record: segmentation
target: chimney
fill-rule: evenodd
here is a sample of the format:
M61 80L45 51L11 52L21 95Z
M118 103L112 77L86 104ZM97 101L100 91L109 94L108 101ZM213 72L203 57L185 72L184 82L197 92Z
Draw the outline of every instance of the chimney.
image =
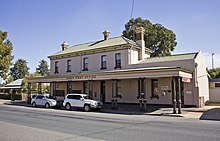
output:
M61 45L62 49L62 51L68 48L68 46L69 46L67 42L64 41Z
M140 56L139 57L140 60L144 59L145 55L146 57L145 52L145 42L144 37L145 29L142 27L138 27L135 29L136 37L135 35L136 39L136 43L141 47L140 55L139 53Z
M103 32L104 38L104 40L108 40L110 33L108 30L106 30Z

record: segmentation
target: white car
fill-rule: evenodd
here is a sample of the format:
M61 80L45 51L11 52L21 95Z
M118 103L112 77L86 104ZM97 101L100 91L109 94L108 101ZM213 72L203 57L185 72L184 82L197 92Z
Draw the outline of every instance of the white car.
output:
M32 97L31 103L33 107L40 106L45 106L47 108L54 106L56 106L57 102L57 101L53 99L54 98L50 96L46 96L39 94L34 97Z
M63 105L67 110L71 110L72 107L84 109L82 110L86 111L90 111L91 109L95 109L99 110L101 109L103 104L102 103L102 102L94 100L91 99L88 95L84 94L67 94L65 97L63 104Z

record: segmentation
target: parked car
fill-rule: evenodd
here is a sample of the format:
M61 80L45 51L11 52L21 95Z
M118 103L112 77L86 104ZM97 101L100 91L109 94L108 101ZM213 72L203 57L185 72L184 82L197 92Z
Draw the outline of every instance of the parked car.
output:
M99 110L101 109L103 104L102 103L102 102L94 100L91 99L88 95L84 94L67 94L65 97L63 104L63 106L64 106L66 110L71 110L72 107L84 109L82 110L86 111L90 111L91 109L95 109Z
M31 103L33 107L41 106L45 106L47 108L54 106L56 106L57 102L52 96L45 96L41 94L39 94L33 97L32 98Z

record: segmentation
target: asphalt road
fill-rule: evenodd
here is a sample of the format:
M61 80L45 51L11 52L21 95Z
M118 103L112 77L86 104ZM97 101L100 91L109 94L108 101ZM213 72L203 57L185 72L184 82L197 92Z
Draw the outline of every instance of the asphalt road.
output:
M0 104L0 141L39 141L37 140L45 141L88 141L99 140L122 141L193 141L220 141L220 121L207 121L192 119L188 119L177 117L150 116L148 115L125 115L101 113L89 112L88 113L79 111L69 111L50 109L26 107L6 105Z

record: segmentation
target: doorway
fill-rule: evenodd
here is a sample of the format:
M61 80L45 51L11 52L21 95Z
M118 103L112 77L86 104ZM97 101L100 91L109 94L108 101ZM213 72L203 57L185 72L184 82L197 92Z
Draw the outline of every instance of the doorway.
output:
M106 89L105 91L106 87L105 81L100 81L100 101L104 103L103 104L105 103L105 93Z

